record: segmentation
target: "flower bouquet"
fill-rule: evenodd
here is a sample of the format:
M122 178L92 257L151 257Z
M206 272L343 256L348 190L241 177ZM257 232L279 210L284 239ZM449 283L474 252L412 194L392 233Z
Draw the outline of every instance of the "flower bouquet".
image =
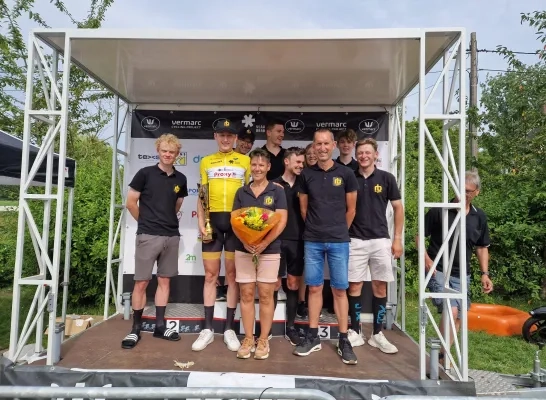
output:
M232 211L231 222L233 230L239 239L245 244L249 246L254 246L261 242L262 240L267 234L281 219L280 215L268 209L257 207L247 207ZM256 267L258 264L259 258L257 254L253 254L253 261Z

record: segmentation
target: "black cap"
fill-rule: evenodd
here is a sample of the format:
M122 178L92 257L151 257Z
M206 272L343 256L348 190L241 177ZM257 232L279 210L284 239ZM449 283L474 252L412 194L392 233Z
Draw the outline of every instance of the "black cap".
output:
M220 119L217 123L214 129L216 133L223 133L221 132L230 133L236 135L238 134L238 130L236 126L233 122L228 119Z
M254 143L255 139L255 135L253 131L249 128L246 128L244 127L239 131L238 135L238 139L241 140L248 140L252 143Z

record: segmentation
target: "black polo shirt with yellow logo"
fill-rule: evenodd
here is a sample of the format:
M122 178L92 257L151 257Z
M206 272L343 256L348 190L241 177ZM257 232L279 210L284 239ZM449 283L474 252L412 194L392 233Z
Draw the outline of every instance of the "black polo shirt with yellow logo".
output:
M249 184L242 187L236 191L233 207L233 210L237 210L241 208L254 207L264 208L273 211L281 209L287 210L287 203L285 193L283 188L271 182L269 182L267 186L261 194L256 198ZM276 238L261 254L281 254L281 242L280 238ZM247 252L241 241L237 239L236 251Z
M357 200L356 214L352 224L349 230L350 237L364 240L389 238L388 225L386 215L386 211L389 201L401 200L401 196L399 191L395 177L389 172L375 168L372 174L366 178L357 170L355 174L359 187L358 191Z
M267 173L267 179L270 181L279 177L284 173L285 166L284 165L284 159L285 149L281 147L279 153L276 155L272 153L268 150L266 144L261 148L265 150L269 153L270 161L270 165L271 163L270 169Z
M139 213L137 234L147 234L161 236L180 236L179 229L179 222L177 217L176 202L179 198L188 197L187 180L185 175L173 168L173 173L169 175L156 165L145 167L137 172L130 183L129 186L140 193L139 204Z
M287 224L280 237L281 240L289 240L298 241L302 239L304 228L304 222L301 213L299 198L301 182L301 176L297 176L293 185L293 187L280 176L272 181L278 183L284 187L287 203L288 217Z
M300 192L308 195L308 204L303 238L305 241L329 243L350 241L346 219L346 212L347 208L346 193L357 191L358 186L354 171L338 163L334 162L331 168L324 170L319 167L318 163L302 170Z

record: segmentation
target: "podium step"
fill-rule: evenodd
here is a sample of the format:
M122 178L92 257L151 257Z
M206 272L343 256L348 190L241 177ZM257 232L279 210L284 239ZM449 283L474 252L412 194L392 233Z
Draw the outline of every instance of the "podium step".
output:
M204 306L199 304L171 303L167 305L165 316L167 327L177 329L180 334L189 333L198 333L203 329L204 315ZM319 322L319 336L323 339L336 339L339 333L336 316L323 309ZM278 301L274 315L271 333L274 336L284 336L286 319L285 308L285 301ZM213 326L214 332L223 333L227 311L227 303L224 301L216 301L214 312ZM155 306L151 303L144 308L141 328L143 332L153 332L155 325ZM241 320L240 308L238 304L235 315L234 328L236 333L242 335L246 334ZM299 330L301 335L305 334L308 328L308 322L307 318L303 319L296 317L295 325ZM259 305L257 301L255 304L255 314L254 333L257 337L260 333L259 310ZM372 321L371 315L362 313L361 316L361 323L368 323Z

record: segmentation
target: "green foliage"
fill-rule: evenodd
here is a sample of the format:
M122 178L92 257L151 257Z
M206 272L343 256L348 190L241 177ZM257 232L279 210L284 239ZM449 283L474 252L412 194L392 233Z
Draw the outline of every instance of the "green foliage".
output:
M537 298L546 294L546 185L544 181L546 173L546 63L543 56L535 65L527 65L518 60L515 54L506 48L500 48L510 66L509 72L491 77L482 85L481 104L483 111L479 117L482 128L480 143L481 150L478 165L485 187L478 200L488 214L492 240L490 265L497 291L511 296L517 294ZM522 20L538 30L537 35L541 42L545 43L546 12L522 13ZM538 54L545 55L541 49Z

